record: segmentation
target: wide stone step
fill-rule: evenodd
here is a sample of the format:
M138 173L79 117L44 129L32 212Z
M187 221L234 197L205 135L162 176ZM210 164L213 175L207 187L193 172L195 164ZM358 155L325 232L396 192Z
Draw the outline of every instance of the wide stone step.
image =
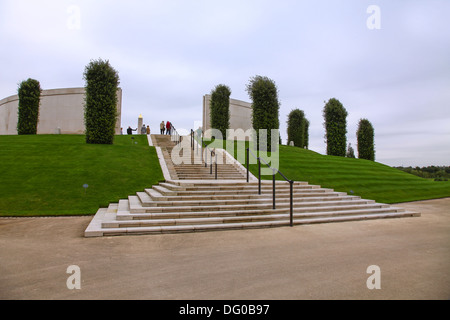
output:
M131 213L128 209L122 210L119 209L116 216L117 220L134 220L157 219L171 219L194 218L219 217L263 215L284 214L288 214L290 211L290 207L273 209L270 207L254 209L242 210L230 208L228 210L198 211L182 211L143 213ZM293 215L304 218L310 215L314 215L317 213L322 215L326 213L333 215L345 215L355 213L370 213L374 212L376 213L390 211L399 211L399 209L393 208L393 209L386 205L374 203L361 205L330 206L326 206L310 208L294 208Z
M241 180L245 178L245 176L237 172L228 172L230 173L224 172L217 172L217 173L213 171L212 173L208 170L203 171L205 172L185 172L177 170L175 170L178 176L181 177L190 177L194 180L196 179L201 180L200 177L207 177L205 178L211 177L215 177L217 174L217 177L221 177L222 180L226 179L230 179L233 177L239 177Z
M174 169L175 168L180 171L191 172L197 172L202 171L211 170L211 165L207 163L206 167L204 164L198 165L194 165L191 164L187 165L174 165ZM237 168L231 165L217 165L217 171L220 172L241 172ZM212 169L214 172L216 167L215 164L212 165Z
M256 191L248 192L240 192L238 193L230 191L212 192L205 192L173 191L160 187L154 187L151 189L146 189L145 192L149 195L152 200L157 201L198 200L202 200L209 199L213 200L230 199L256 199L273 197L272 191L265 191L260 194ZM326 190L319 190L319 192L309 191L311 192L300 192L302 191L293 192L293 197L296 198L330 197L345 194ZM276 191L276 199L283 199L290 198L290 193L287 191Z
M129 202L129 211L132 213L146 213L169 212L182 212L213 211L236 210L262 209L273 208L272 200L270 199L256 203L250 203L246 204L239 201L228 200L226 204L209 203L207 204L201 203L194 205L189 205L181 203L174 203L170 206L144 206L140 201L138 196L130 196L128 200ZM294 201L294 210L304 210L310 208L318 208L322 206L329 206L333 207L348 206L371 204L376 202L370 200L360 199L357 197L350 197L337 200L325 201ZM276 208L286 208L291 206L288 201L283 202L279 201L276 204Z
M196 188L192 187L188 188L182 188L184 187L170 185L170 186L159 184L161 185L151 187L154 189L163 194L167 195L171 194L176 195L190 195L188 194L196 195L219 194L258 194L258 186L240 187L237 183L235 188L231 187L223 188ZM293 194L301 193L304 194L326 193L335 192L331 189L321 188L316 188L313 186L297 186L293 188ZM276 186L276 194L290 194L290 187L283 187ZM267 185L265 187L264 184L261 188L261 193L264 194L265 193L272 194L272 187Z
M147 190L147 192L143 192L137 193L137 194L143 207L152 206L181 206L218 205L234 205L241 204L264 203L273 203L273 196L268 194L262 195L238 195L230 196L230 195L194 197L187 196L177 197L158 196L151 190ZM336 201L360 199L359 197L353 196L344 196L341 194L337 193L324 196L296 197L293 199L294 203L310 201ZM285 203L291 199L288 195L285 197L275 197L276 203Z
M172 191L195 192L218 192L225 191L238 192L242 191L247 192L258 192L258 184L248 184L245 182L230 182L227 184L223 184L221 185L217 183L197 185L187 183L182 186L176 184L168 183L160 183L160 185L167 189ZM303 190L320 189L319 186L303 184L297 183L299 184L294 184L294 191L299 190ZM289 191L290 189L289 184L277 183L276 186L276 191ZM261 186L261 192L272 192L272 184L264 183Z
M146 234L176 233L191 232L196 232L245 229L260 228L280 227L289 225L289 219L282 217L285 219L275 219L263 221L238 222L218 223L193 224L157 225L148 225L145 221L140 225L134 225L129 222L118 225L112 223L108 226L105 225L102 230L96 229L86 230L85 237L96 236L131 235ZM373 219L412 217L418 214L406 211L405 212L361 214L338 216L318 216L301 219L294 219L294 225L321 223L327 223L351 221L357 221ZM190 222L196 223L195 220Z
M271 221L281 221L285 222L290 219L289 213L269 213L265 214L243 215L216 216L190 217L172 217L145 219L121 221L113 221L104 223L102 228L140 227L184 225L218 224L233 223L262 222ZM351 218L363 216L367 217L371 215L380 216L378 215L391 216L406 215L406 210L400 210L393 208L386 208L384 209L353 210L341 211L324 211L312 213L294 214L293 219L294 223L298 223L302 220L308 219L309 220L321 218Z

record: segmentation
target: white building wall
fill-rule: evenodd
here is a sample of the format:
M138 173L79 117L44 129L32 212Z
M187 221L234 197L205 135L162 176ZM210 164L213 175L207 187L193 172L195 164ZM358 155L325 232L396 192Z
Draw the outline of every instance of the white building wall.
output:
M66 88L60 89L43 90L41 94L39 113L39 120L37 130L37 134L53 134L57 133L66 134L83 134L85 130L84 121L85 88ZM19 99L17 94L6 98L0 101L0 135L17 135L18 107ZM116 124L116 134L120 134L122 94L122 91L119 87L118 94L118 104L117 106L118 116Z
M230 105L229 109L230 115L230 129L235 129L233 130L241 129L245 131L253 128L252 123L252 104L250 103L234 99L230 99ZM205 138L209 139L210 137L208 134L207 130L211 129L210 118L210 105L211 95L208 94L203 96L203 128L206 133ZM227 137L223 137L224 139Z

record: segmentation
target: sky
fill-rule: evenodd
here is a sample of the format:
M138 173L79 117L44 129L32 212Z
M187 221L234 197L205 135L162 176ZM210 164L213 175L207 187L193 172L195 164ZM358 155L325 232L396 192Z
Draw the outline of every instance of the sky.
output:
M0 100L17 93L18 83L29 78L37 79L43 89L84 87L83 71L91 60L107 60L118 71L122 90L122 127L136 127L138 116L142 114L145 124L149 124L153 133L159 131L159 122L170 120L181 133L201 124L203 95L211 93L217 84L224 84L231 88L231 98L251 102L245 87L253 76L267 76L277 84L280 106L280 133L285 145L287 116L292 109L302 109L310 122L309 149L325 155L326 149L323 110L326 100L337 98L347 110L347 139L357 153L356 129L361 118L369 119L375 130L376 161L391 166L407 166L450 165L450 24L448 20L450 0L424 0L344 0L291 1L241 0L216 1L212 0L117 1L111 0L1 0L0 5Z

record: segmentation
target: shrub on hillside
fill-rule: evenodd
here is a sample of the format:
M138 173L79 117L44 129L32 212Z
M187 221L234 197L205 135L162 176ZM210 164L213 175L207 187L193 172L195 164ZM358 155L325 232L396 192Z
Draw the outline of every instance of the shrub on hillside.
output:
M86 67L83 75L86 82L85 88L86 92L84 117L86 132L86 142L92 144L112 144L114 139L115 131L115 127L117 116L117 93L119 82L119 77L117 71L106 61L99 59L90 62Z
M32 134L37 134L37 127L39 119L39 109L41 90L40 84L37 80L29 78L29 79L20 83L18 90L19 101L18 112L18 117L17 130L19 135Z
M255 138L257 148L261 150L274 151L271 146L272 136L272 129L279 129L279 109L280 105L278 99L278 90L274 81L266 77L260 76L256 76L251 78L246 88L249 95L252 100L252 122L253 128L256 132L256 140ZM267 129L267 141L264 136L260 136L259 129ZM278 143L279 131L276 140Z
M361 159L365 159L373 161L375 160L375 156L374 133L374 129L372 125L369 120L365 119L361 119L359 123L357 131L358 153L358 157Z
M309 136L308 132L309 128L309 121L305 118L304 111L298 109L294 109L289 113L287 122L287 126L288 144L293 140L295 146L303 148L308 148L308 142Z
M324 121L325 119L324 125L326 132L325 136L326 140L327 148L327 155L341 156L345 158L346 152L346 141L347 125L346 118L348 114L346 110L338 99L332 98L326 104L323 110Z
M210 112L210 116L211 128L218 129L222 133L222 137L226 139L226 130L229 129L230 122L230 118L229 107L231 91L229 87L225 85L221 84L216 86L214 90L211 93Z

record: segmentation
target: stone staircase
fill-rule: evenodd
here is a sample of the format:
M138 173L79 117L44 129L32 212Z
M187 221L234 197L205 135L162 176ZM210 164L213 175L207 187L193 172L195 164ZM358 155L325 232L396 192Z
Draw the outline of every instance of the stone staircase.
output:
M166 166L170 176L165 182L139 192L105 208L100 208L85 231L85 237L191 232L278 227L290 225L290 184L283 181L276 181L276 204L273 210L272 181L261 181L261 194L258 194L258 183L254 178L248 183L245 179L246 175L240 167L234 164L221 164L217 179L195 154L181 155L185 160L201 162L196 164L174 164L171 156L172 152L179 152L171 141L169 136L151 135L152 144L161 148L163 156L160 160L162 166ZM420 216L420 213L412 212L355 196L303 182L293 182L293 225L388 218L394 218ZM226 153L218 151L224 158Z
M176 144L171 139L169 135L152 135L152 140L154 145L160 147L166 164L172 180L207 180L216 179L215 157L213 160L213 164L211 169L211 160L209 154L205 162L205 160L201 150L192 150L189 148L177 148ZM217 150L217 179L221 180L225 179L230 180L241 180L246 178L245 172L234 164L227 163L225 154L221 150ZM181 163L175 163L172 160L172 152L176 152L177 157ZM184 154L185 151L189 154Z
M272 181L262 181L261 195L258 194L258 182L237 181L175 180L165 182L111 205L106 209L100 209L85 232L85 237L121 235L155 234L183 232L194 232L218 230L227 230L289 226L290 222L289 184L281 181L276 181L276 209L273 209L272 190ZM293 208L293 225L346 221L419 216L419 214L361 198L302 182L295 182L293 190L294 197Z

